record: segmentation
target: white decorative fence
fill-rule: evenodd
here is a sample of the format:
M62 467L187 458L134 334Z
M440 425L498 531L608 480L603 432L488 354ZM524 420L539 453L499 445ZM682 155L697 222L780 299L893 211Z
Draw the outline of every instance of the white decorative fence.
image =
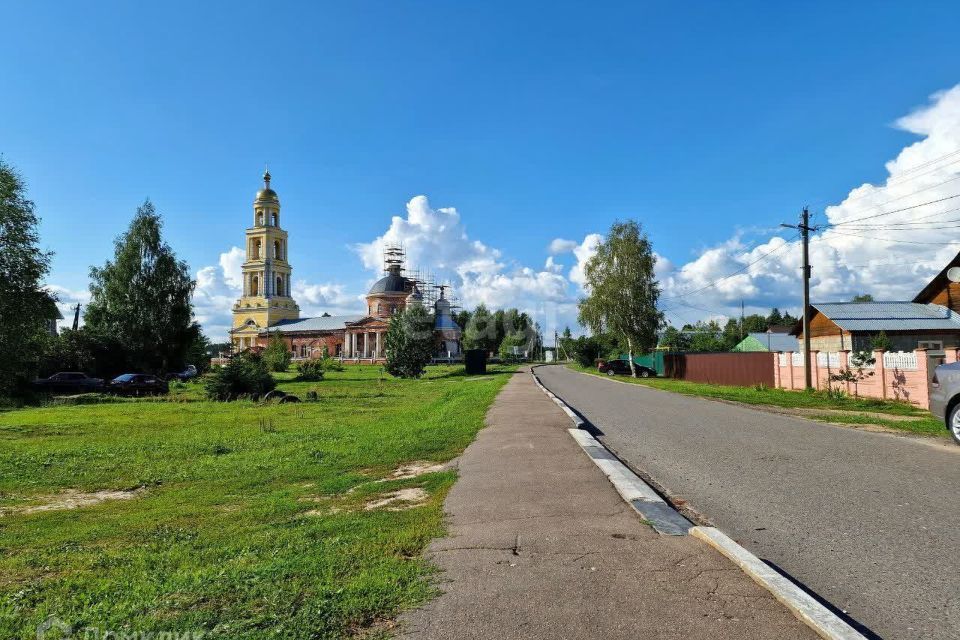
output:
M883 367L889 369L914 370L918 369L917 357L915 352L885 352L883 356Z
M788 362L787 355L786 353L781 352L779 353L778 354L778 360L779 366L784 367L788 366Z
M818 367L836 369L840 367L840 354L837 352L817 352L817 363Z
M804 366L804 354L801 352L794 352L792 355L792 362L793 366Z

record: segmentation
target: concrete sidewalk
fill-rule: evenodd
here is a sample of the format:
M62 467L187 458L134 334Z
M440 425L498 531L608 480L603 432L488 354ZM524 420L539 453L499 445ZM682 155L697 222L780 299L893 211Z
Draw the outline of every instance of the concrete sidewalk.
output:
M444 594L424 608L403 616L398 632L403 639L617 638L684 639L695 637L744 640L766 638L812 639L818 637L724 557L693 537L662 536L643 523L569 435L570 419L537 388L530 373L518 373L504 388L487 415L487 427L467 449L459 462L460 477L444 504L450 519L450 536L432 543L427 554L444 570L439 579Z

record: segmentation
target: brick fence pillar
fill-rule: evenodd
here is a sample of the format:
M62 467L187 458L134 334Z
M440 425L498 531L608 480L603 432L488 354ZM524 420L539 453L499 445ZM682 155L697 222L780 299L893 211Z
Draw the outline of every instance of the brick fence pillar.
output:
M917 369L916 373L918 377L917 384L917 396L913 398L913 402L924 408L929 409L929 360L926 348L919 348L914 351L917 362Z
M810 350L810 366L812 373L812 383L814 389L820 389L819 374L819 369L818 358L819 350Z
M881 389L881 398L885 399L888 397L887 380L886 371L883 358L884 350L873 350L873 356L875 360L875 374L879 381Z
M795 389L794 374L794 369L793 358L795 352L791 351L787 353L788 357L788 361L789 387L791 390Z
M953 347L949 347L944 350L945 357L943 363L947 364L953 363L958 361L958 352L957 348Z

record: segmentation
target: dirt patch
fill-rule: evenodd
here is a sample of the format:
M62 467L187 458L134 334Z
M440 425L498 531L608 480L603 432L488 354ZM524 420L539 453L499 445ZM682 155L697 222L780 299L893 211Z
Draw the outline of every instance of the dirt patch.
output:
M145 490L143 487L129 490L104 490L93 492L83 492L71 489L65 490L58 494L38 497L41 503L27 506L4 509L0 509L0 517L10 514L26 514L49 511L68 510L95 505L107 501L132 499L142 494Z
M400 466L380 482L415 478L426 474L444 471L455 467L455 461L444 463L437 463L426 461L416 461Z
M386 507L392 511L398 511L412 508L426 502L430 495L421 488L408 488L391 492L378 499L367 502L364 506L364 510L372 510Z

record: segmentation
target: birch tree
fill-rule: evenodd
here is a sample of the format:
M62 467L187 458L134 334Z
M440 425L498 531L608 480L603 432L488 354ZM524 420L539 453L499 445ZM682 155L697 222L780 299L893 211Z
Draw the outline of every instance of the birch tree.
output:
M621 339L627 345L632 377L637 377L634 356L635 351L646 352L656 346L658 330L664 325L663 315L656 307L660 289L654 275L655 258L649 240L636 221L615 222L593 257L588 260L584 269L586 297L579 301L579 322L590 329L596 335L609 332Z

